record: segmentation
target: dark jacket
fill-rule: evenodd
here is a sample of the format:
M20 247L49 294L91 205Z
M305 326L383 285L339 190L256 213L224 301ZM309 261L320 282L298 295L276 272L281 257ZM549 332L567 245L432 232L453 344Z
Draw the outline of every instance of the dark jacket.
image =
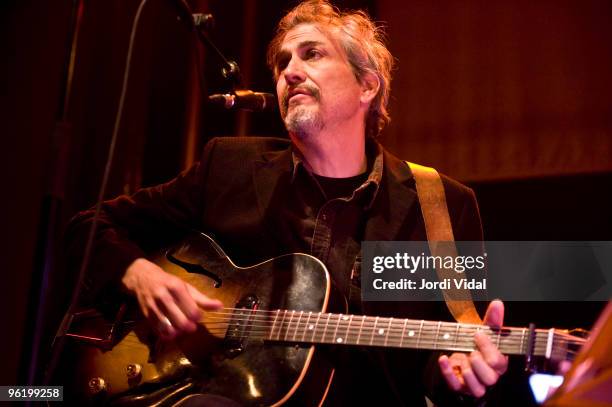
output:
M275 236L273 202L283 199L282 192L291 179L293 166L289 140L272 138L216 138L207 144L200 162L168 183L140 190L131 196L123 196L104 203L85 284L85 297L94 298L116 294L120 279L129 264L149 251L169 244L191 230L199 230L213 236L235 262L246 265L288 252L282 241ZM363 240L427 240L412 173L406 163L385 151L382 181L374 202L366 212ZM423 369L428 355L423 352L394 352L372 352L371 357L380 361L380 370L375 374L389 379L391 399L398 397L407 405L418 405L423 398ZM443 176L443 182L456 241L482 241L482 231L476 200L471 189ZM421 303L380 303L363 304L364 314L453 321L444 304L435 302ZM75 268L78 264L94 211L90 210L78 214L67 229L69 260Z

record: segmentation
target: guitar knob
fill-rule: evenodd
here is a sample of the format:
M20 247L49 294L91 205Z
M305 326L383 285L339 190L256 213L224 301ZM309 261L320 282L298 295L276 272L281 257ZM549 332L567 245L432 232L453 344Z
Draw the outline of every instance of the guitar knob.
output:
M134 379L140 376L141 375L142 367L140 364L134 363L136 364L131 364L127 365L126 370L126 372L128 379Z
M100 377L95 377L91 379L90 380L88 384L89 390L91 394L98 394L106 390L108 388L104 379Z

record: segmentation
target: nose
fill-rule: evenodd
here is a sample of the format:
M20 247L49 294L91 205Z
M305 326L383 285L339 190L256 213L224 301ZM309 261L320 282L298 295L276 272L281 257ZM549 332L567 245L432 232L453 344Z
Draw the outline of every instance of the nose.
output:
M293 85L301 83L305 81L306 77L303 68L302 62L299 57L293 56L290 60L287 65L283 70L281 74L284 76L285 80L288 85Z

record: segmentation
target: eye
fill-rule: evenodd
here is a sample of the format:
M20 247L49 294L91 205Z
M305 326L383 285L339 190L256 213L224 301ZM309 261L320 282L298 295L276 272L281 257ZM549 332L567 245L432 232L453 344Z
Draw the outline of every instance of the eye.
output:
M277 58L276 63L276 71L278 72L282 72L287 66L289 62L290 58L290 57L286 55L282 55Z
M323 53L317 49L315 48L311 48L307 49L304 55L305 57L305 59L318 59L323 56Z

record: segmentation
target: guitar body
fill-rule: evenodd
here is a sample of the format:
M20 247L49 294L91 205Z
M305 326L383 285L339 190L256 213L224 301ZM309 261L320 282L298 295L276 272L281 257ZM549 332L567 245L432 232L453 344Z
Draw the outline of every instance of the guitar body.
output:
M478 325L372 316L346 315L346 303L332 303L332 288L327 270L319 260L306 254L288 254L248 267L237 267L210 237L200 234L191 237L167 251L156 261L162 268L194 286L208 296L223 301L223 310L205 312L196 332L169 342L162 342L134 307L123 306L112 321L96 310L74 314L66 334L62 363L53 384L64 385L64 400L80 405L108 404L112 405L179 406L199 394L222 396L245 406L281 405L289 402L293 405L319 405L325 398L333 377L332 355L322 355L331 348L316 348L313 344L366 346L470 352L475 349L474 336L477 332L485 333L503 354L523 355L532 368L537 357L553 368L562 360L570 360L585 340L563 330L507 327L495 328ZM334 306L339 313L328 312Z
M61 382L65 387L65 400L82 404L173 405L191 395L200 393L224 396L242 405L279 405L291 400L297 404L319 404L331 381L333 370L323 359L316 357L314 345L297 345L288 331L283 342L269 342L253 334L259 325L250 318L252 310L291 310L316 313L327 311L330 298L330 278L325 266L316 258L303 254L284 255L250 267L243 268L235 266L218 245L208 236L202 234L191 237L171 249L156 261L163 269L189 283L208 296L222 301L225 309L219 312L206 312L197 331L171 342L160 342L145 320L126 318L112 325L114 339L105 344L94 340L91 331L86 328L71 329L66 337ZM310 392L309 403L297 402L298 390ZM101 317L95 313L84 325L100 326ZM273 323L278 314L270 312L268 321Z

